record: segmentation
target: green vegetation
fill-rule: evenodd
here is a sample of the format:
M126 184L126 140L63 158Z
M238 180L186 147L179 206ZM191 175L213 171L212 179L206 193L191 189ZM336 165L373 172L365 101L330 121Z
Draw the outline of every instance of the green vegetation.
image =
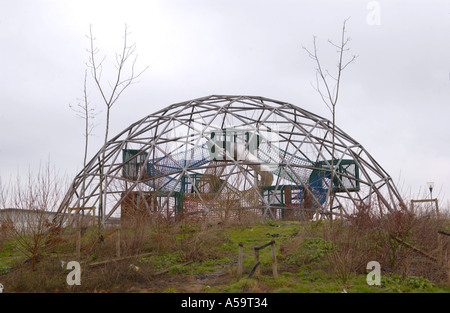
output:
M42 292L178 292L226 292L323 293L396 293L403 292L449 293L450 287L442 276L427 276L405 271L400 260L407 257L415 261L421 258L420 254L415 254L385 234L378 235L369 229L357 229L359 235L354 234L355 229L343 226L338 222L325 222L261 221L253 224L203 225L173 224L136 230L132 228L121 231L122 256L136 256L98 266L89 266L93 262L115 259L116 236L112 235L102 243L98 243L82 251L82 284L78 286L68 286L65 281L68 270L62 266L61 260L67 261L74 260L75 241L72 230L66 230L61 243L43 254L34 271L24 264L26 258L16 249L13 239L4 240L0 245L0 280L5 287L5 292L37 291ZM275 240L278 266L278 279L272 278L271 247L260 250L260 276L247 278L254 265L254 248L265 244ZM366 281L367 272L365 268L367 261L386 254L385 259L379 259L382 264L381 286L369 286ZM243 278L237 280L237 255L239 242L243 244ZM82 246L86 247L98 238L94 230L89 230L83 235ZM418 234L424 234L416 230L405 237L405 241L420 245ZM395 259L398 268L391 268L390 259ZM429 272L438 270L430 267ZM423 266L415 263L414 267Z
M320 261L328 252L332 250L332 243L325 240L321 238L304 238L301 244L300 249L294 251L290 254L286 258L285 262L289 264L294 264L300 266L311 263Z

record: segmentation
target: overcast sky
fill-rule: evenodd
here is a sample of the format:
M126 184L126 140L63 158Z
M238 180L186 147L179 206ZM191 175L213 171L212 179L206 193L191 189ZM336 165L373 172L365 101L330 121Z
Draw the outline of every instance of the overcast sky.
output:
M357 60L345 70L342 79L341 94L337 109L337 125L365 147L398 184L399 191L407 197L419 198L424 196L427 181L435 182L434 195L447 202L450 197L450 52L450 2L434 0L350 0L310 0L235 0L89 1L0 0L0 175L4 181L18 172L22 175L47 160L64 174L72 178L82 167L84 142L83 123L68 106L76 104L82 96L84 72L86 68L89 27L91 23L100 56L106 55L104 68L113 67L114 55L121 47L125 22L131 33L128 40L136 43L138 56L137 69L149 67L134 85L129 88L111 110L111 136L147 115L174 103L214 94L227 94L261 96L288 102L330 119L330 113L310 83L315 80L314 65L301 46L312 48L313 35L317 36L320 57L332 72L338 56L326 40L339 40L343 20L350 17L347 26L347 35L351 38L349 55L358 54ZM90 157L101 148L105 110L93 82L88 80L90 100L99 113L89 149ZM106 69L103 78L113 78Z

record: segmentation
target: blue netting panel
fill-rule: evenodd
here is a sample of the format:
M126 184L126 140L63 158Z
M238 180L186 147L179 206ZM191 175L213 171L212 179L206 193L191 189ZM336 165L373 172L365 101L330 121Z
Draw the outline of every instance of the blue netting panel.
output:
M157 183L147 182L148 185L163 192L169 192L173 190L178 193L181 189L182 191L183 183L181 182L177 184L178 179L171 177L181 172L183 168L190 169L196 168L204 165L210 162L210 155L205 143L203 145L191 148L185 151L179 152L155 159L155 161L150 161L147 165L147 176L150 178L157 177Z

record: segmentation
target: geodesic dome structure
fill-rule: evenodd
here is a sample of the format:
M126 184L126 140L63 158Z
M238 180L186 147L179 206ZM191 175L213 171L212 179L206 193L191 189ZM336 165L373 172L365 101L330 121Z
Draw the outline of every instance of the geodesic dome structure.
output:
M247 216L259 216L276 219L310 219L316 216L348 215L362 207L369 208L381 214L401 208L403 202L390 177L362 146L338 127L334 131L334 154L333 149L333 124L326 119L291 104L262 97L214 95L171 105L136 122L110 140L75 178L72 185L59 209L60 214L70 207L98 207L102 222L115 215L125 219L129 216L141 215L148 216L156 214L170 220L179 218L216 219L222 220Z

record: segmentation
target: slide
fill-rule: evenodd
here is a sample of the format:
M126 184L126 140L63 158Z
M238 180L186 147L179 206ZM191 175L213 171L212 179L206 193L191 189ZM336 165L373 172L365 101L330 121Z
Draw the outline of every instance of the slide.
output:
M250 167L261 177L261 186L268 186L272 185L273 179L272 168L266 164L261 164L261 160L256 156L246 149L245 144L241 143L231 143L231 145L234 149L234 157L238 160L245 160Z
M272 173L297 185L309 184L310 189L317 201L322 205L326 200L328 189L325 185L325 176L321 175L314 175L315 172L312 168L316 167L314 162L305 158L301 158L266 142L262 142L259 146L258 153L258 159L259 159L268 164L283 164L288 163L292 165L290 167L284 166L285 167L276 166L270 167L268 165L266 169L270 168ZM299 194L298 198L301 198L301 194ZM313 180L310 179L314 176Z

